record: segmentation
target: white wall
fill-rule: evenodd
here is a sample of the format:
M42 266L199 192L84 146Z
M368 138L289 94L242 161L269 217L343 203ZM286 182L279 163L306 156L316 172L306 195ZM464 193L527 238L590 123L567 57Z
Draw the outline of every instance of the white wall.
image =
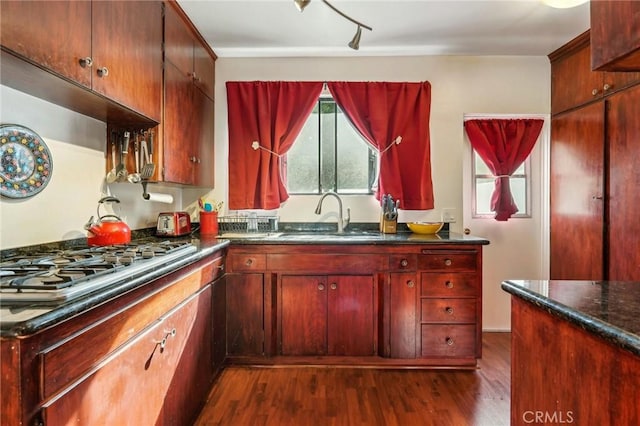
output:
M106 186L105 179L106 123L96 120L4 86L0 86L0 123L25 125L42 137L51 152L53 168L51 180L41 192L29 198L15 199L0 197L0 248L4 249L48 242L86 237L86 232L83 227L90 217L96 215L97 201L108 193L121 199L120 208L116 210L133 230L155 225L158 211L174 210L181 204L181 191L176 188L161 188L162 192L175 194L174 205L152 203L142 199L142 186L128 183L117 183Z
M430 81L432 85L431 135L432 177L434 186L435 208L431 211L405 211L400 213L399 221L439 219L441 208L455 208L458 219L452 228L461 231L462 194L463 113L548 113L550 106L550 67L547 57L466 57L440 56L435 57L294 58L218 59L216 65L216 186L211 196L217 199L226 199L228 185L226 172L228 168L226 91L224 82L236 80L312 80L319 81L342 80L373 81ZM335 214L318 217L313 213L318 196L292 196L277 212L281 221L335 221ZM373 222L378 221L377 203L370 197L355 196L345 197L345 206L351 208L352 221Z

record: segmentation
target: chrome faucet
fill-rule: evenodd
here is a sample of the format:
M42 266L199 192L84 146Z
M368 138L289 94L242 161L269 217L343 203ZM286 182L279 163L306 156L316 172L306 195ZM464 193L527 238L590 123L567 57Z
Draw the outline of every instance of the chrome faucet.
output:
M337 225L338 227L338 233L343 233L346 226L348 226L350 219L350 210L351 209L347 208L347 217L343 219L343 206L342 201L338 194L332 191L330 191L323 194L319 201L315 210L315 214L321 214L321 210L323 201L327 196L333 196L337 199L339 208Z

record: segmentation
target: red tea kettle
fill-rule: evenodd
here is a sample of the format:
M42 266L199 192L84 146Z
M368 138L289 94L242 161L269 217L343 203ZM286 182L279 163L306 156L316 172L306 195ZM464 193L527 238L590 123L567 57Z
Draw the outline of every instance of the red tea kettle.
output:
M103 246L119 244L128 244L131 240L131 231L128 225L120 219L117 215L111 214L100 216L100 206L105 203L113 202L117 203L121 202L117 198L109 196L99 200L97 210L98 221L94 221L94 216L90 217L89 221L85 224L85 228L88 232L87 241L88 245L93 246Z

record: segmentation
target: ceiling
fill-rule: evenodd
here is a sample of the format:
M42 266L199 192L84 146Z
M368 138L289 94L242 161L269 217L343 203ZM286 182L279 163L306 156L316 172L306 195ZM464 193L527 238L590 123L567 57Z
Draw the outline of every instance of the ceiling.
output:
M547 55L589 28L589 3L565 9L549 7L540 0L503 0L499 1L471 0L370 1L364 0L330 0L331 4L358 21L372 27L372 32L363 28L359 51L351 49L346 45L354 36L357 26L340 16L319 0L313 0L301 14L292 0L177 0L180 5L219 57L395 56L400 55Z

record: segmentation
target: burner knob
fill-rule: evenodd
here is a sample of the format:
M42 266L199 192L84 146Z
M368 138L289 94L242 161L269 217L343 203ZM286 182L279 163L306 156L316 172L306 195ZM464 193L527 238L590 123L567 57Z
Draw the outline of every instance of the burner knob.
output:
M134 261L134 257L132 256L124 256L120 258L120 263L124 265L129 265L133 263Z
M104 258L105 262L111 263L114 264L118 263L118 257L114 255L105 255Z

